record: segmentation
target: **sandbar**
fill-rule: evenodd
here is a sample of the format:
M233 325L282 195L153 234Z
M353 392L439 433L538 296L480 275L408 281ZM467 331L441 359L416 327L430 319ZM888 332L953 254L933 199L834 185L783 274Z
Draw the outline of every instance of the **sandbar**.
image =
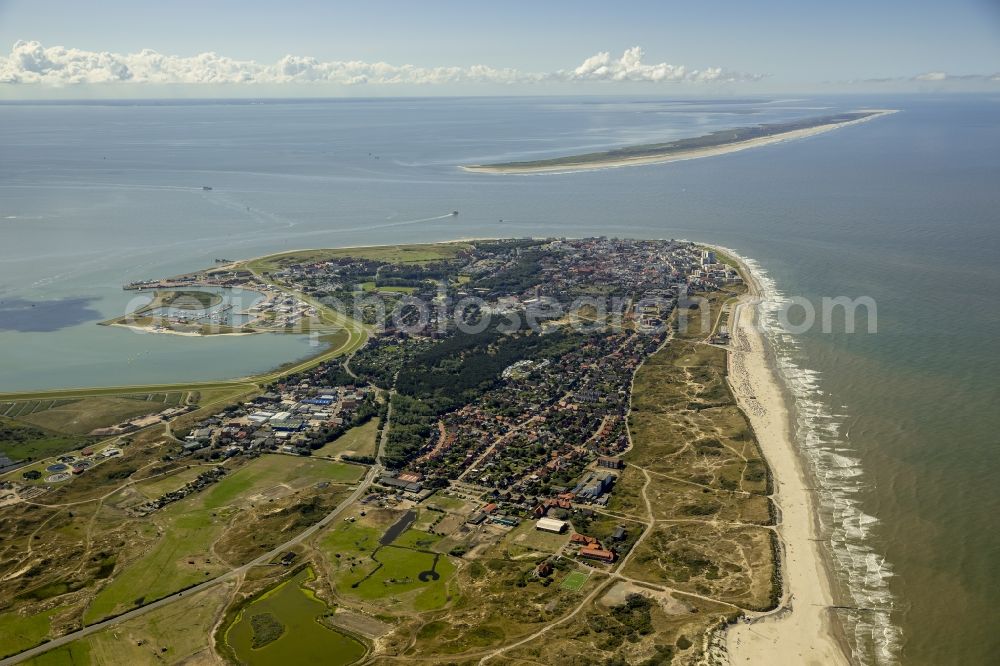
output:
M798 128L793 127L812 121L805 121L726 130L702 136L659 144L648 144L617 149L599 153L591 153L533 161L461 166L463 170L480 173L512 174L568 173L581 171L653 164L710 157L812 136L875 119L897 111L888 109L869 109L854 111L844 115L815 119L817 124ZM725 140L745 132L767 132L766 135L744 140Z

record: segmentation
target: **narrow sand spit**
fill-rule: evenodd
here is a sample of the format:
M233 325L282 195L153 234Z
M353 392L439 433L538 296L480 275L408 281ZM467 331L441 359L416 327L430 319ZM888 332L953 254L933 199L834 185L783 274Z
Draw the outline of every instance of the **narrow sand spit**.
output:
M757 326L760 290L746 264L740 269L750 280L751 293L736 307L729 360L729 381L738 402L751 421L774 477L775 500L780 518L778 530L782 546L783 595L778 609L770 613L755 614L726 631L726 645L732 665L849 664L847 654L834 632L830 577L817 541L819 534L815 504L793 437L788 406L771 362L763 335Z
M744 141L740 141L718 146L691 149L681 152L630 158L614 158L576 163L568 162L556 165L533 166L529 165L515 166L470 165L460 167L466 171L481 173L522 175L548 173L570 173L580 171L603 169L671 162L716 156L744 150L813 136L833 130L866 122L897 111L886 109L870 109L872 115L847 122L826 124Z

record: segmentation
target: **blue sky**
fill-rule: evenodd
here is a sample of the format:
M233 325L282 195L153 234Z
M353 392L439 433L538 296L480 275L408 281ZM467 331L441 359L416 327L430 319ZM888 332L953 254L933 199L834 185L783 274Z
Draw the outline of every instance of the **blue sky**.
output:
M929 90L1000 89L1000 4L1000 0L903 1L899 0L660 2L478 2L474 1L366 2L157 2L110 0L100 2L0 1L0 82L0 97L67 96L115 91L129 96L173 90L181 94L236 94L284 91L293 94L404 94L632 92L726 93L754 91ZM146 49L178 58L167 63L129 56ZM281 72L266 69L288 55L316 60L286 64ZM379 62L420 69L379 71L363 65ZM222 60L215 62L189 60L201 52L215 52ZM581 75L576 69L602 51L610 58L590 62ZM14 54L10 51L17 41L39 42ZM641 47L641 57L621 58L632 47ZM486 65L491 71L469 70L474 65ZM122 58L101 57L106 51Z

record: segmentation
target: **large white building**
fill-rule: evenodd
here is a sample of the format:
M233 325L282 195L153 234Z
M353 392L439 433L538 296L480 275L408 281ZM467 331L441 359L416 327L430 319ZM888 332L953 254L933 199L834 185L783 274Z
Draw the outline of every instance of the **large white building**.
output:
M554 533L561 533L565 531L567 527L567 522L546 517L543 517L536 522L536 529Z

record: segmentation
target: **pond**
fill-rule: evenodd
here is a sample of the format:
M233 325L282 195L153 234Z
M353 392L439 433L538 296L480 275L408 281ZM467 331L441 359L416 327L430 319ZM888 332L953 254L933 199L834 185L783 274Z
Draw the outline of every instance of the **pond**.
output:
M305 583L315 578L311 568L306 568L290 579L267 592L244 608L226 632L225 640L241 663L251 666L284 666L288 664L325 664L333 666L345 666L361 659L368 651L361 642L348 635L328 628L318 620L329 611L328 606L305 587Z

